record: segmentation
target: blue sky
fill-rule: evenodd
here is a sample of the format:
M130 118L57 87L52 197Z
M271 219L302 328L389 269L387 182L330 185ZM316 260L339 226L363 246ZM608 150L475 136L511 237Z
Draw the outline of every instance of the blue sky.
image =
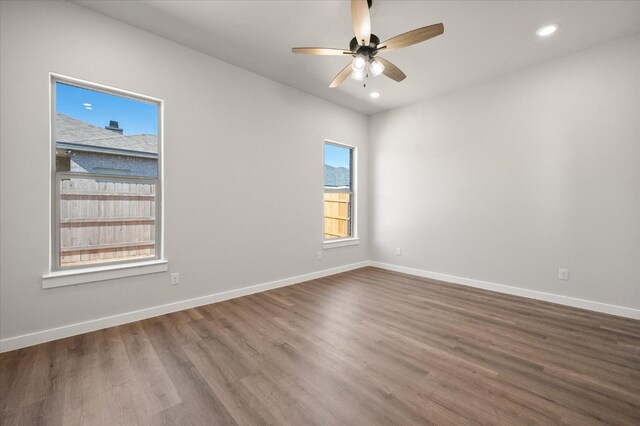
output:
M335 167L341 167L350 168L350 149L329 144L325 144L325 164Z
M110 120L118 121L119 127L124 129L124 135L139 134L143 133L157 135L158 125L158 109L157 105L109 94L69 85L58 82L56 86L56 112L64 114L98 127L103 128L108 125Z

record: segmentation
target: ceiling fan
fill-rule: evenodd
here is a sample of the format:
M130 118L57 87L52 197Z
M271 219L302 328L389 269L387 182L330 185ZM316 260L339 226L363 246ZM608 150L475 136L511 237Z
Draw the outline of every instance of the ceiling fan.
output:
M444 32L444 25L440 23L416 29L391 38L381 43L379 38L371 32L371 24L369 10L373 0L351 0L351 6L352 18L355 36L350 42L349 50L333 48L301 47L291 49L293 53L316 55L350 55L354 57L353 61L343 69L338 74L331 83L329 87L333 88L337 87L349 76L358 81L363 81L368 74L368 69L374 77L382 74L398 82L402 81L406 76L398 67L383 58L375 56L380 52L386 52L413 45L440 35Z

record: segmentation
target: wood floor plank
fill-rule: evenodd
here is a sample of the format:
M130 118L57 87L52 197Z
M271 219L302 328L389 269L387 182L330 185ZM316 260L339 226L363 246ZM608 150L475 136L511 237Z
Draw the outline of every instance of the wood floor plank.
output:
M233 419L226 408L208 385L188 358L180 344L182 340L177 338L177 334L168 330L164 323L146 324L144 329L165 370L185 407L191 414L196 422L201 424L224 425L233 425L237 424ZM177 345L174 339L178 339Z
M35 346L0 355L0 425L264 425L427 424L452 425L640 424L640 321L386 271L369 267L312 281Z

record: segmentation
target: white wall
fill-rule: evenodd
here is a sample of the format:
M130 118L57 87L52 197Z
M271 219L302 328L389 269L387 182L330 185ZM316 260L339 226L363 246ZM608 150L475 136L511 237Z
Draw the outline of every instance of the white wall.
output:
M584 51L484 84L417 104L370 117L370 216L372 260L419 269L637 309L640 308L640 37L636 36ZM570 268L570 281L558 281L558 268ZM402 256L395 256L396 247L402 247Z
M367 117L337 106L66 2L1 2L0 117L0 201L0 338L6 339L30 333L354 263L368 259L367 218ZM49 72L59 73L165 99L165 241L170 270L181 274L181 285L170 287L167 273L43 290L40 282L49 265ZM323 203L323 138L356 145L360 155L359 173L360 191L359 225L361 245L327 250L322 261L316 260L316 252L322 249Z

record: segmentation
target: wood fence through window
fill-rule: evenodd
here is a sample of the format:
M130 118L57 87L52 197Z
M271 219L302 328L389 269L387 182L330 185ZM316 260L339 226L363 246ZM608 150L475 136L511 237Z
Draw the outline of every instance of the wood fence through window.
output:
M351 226L350 214L351 208L351 194L347 193L331 192L324 192L324 239L342 238L350 236L351 232L350 230Z
M60 266L68 266L149 257L155 257L156 212L156 180L141 181L104 178L74 177L72 178L62 177L59 181L59 244Z

